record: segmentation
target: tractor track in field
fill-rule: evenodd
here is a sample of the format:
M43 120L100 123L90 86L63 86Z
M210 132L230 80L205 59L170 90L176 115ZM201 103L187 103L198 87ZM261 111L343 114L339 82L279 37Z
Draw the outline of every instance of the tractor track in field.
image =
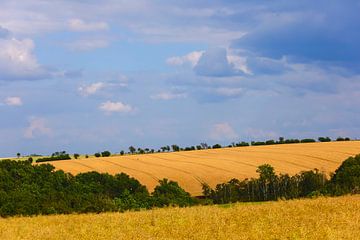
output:
M221 158L217 159L219 160L229 162L235 163L239 165L244 165L257 168L259 166L253 165L255 164L247 163L239 162L235 160L230 159L221 157ZM204 156L194 156L196 157L184 155L176 152L175 154L175 152L173 153L172 154L183 157L193 159L200 159L211 160L208 157Z
M114 165L127 169L137 172L142 173L149 176L157 182L161 180L152 174L148 172L140 170L133 168L132 168L125 166L122 165L111 161L109 160L102 159L101 161L107 162Z
M251 166L257 168L258 166L258 165L247 163L239 162L235 160L232 160L221 158L218 160L223 160L228 161L239 164L240 165L244 165ZM308 166L297 163L295 163L285 160L281 160L281 162L288 163L288 164L304 168L309 169L311 168ZM267 159L271 160L276 162L280 160L272 158L267 157ZM210 158L203 156L205 157L199 157L198 155L198 158L203 159L210 159L211 157ZM179 155L181 156L189 158L194 158L189 156L184 155Z
M302 157L306 157L314 159L323 160L321 161L329 162L337 164L339 164L339 162L323 158L305 154L291 153L283 152L273 151L275 152L261 151L255 151L257 152L251 151L239 151L227 149L227 151L233 152L236 153L260 153L271 154L288 155L298 156ZM287 161L285 160L280 160L283 161Z
M201 179L201 178L194 174L188 171L174 167L164 165L156 163L150 163L143 160L141 160L137 158L135 161L142 163L146 165L155 166L171 169L177 171L182 172L189 175L195 179L197 181L202 184L206 182ZM128 160L130 160L129 158Z
M173 161L180 162L195 165L204 166L212 169L219 170L225 172L234 174L239 175L241 175L245 176L245 175L238 172L236 172L221 168L201 163L194 162L190 161L176 160L172 160L167 158L151 156L151 158L160 159L170 162L175 162Z
M99 171L97 169L86 164L75 161L70 162L76 164L77 164L85 167L90 169L92 171Z

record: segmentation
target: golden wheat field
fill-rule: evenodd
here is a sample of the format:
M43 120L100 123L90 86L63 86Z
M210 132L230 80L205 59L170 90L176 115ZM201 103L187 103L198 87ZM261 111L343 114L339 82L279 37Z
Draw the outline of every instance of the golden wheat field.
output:
M343 239L359 239L360 233L360 195L332 198L324 198L271 202L259 204L237 204L222 206L203 206L187 208L176 208L158 209L140 212L113 213L70 215L63 215L28 217L17 217L5 219L0 219L0 239L125 239L254 239Z
M334 171L346 158L360 153L360 141L351 141L349 142L307 143L301 144L290 144L214 149L196 151L161 153L138 155L134 155L116 156L104 158L92 158L49 162L57 168L75 174L82 172L93 171L104 172L114 174L124 172L135 178L152 190L157 183L159 179L166 178L176 181L186 190L193 195L202 195L201 183L205 182L213 187L217 184L230 180L232 178L244 179L256 176L256 170L259 165L267 163L272 165L277 172L295 174L303 170L315 169L316 168L328 174Z

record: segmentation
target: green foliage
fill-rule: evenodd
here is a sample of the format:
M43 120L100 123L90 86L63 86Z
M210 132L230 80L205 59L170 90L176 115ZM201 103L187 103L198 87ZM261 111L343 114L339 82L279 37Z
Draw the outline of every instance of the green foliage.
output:
M335 172L331 179L330 183L329 184L329 188L332 193L336 195L339 195L349 193L360 193L360 155L356 155L355 157L351 157L344 161L341 165Z
M42 162L53 161L66 160L70 160L71 158L69 154L68 154L64 151L60 152L56 152L51 155L51 157L46 157L37 159L36 162Z
M223 147L219 144L216 144L211 147L214 149L222 148Z
M110 151L105 151L101 152L101 154L102 157L107 157L111 156L111 155Z
M299 142L304 143L309 143L316 142L316 140L315 139L305 138L307 139L303 139Z
M98 158L99 157L102 155L99 153L95 153L94 156Z
M329 142L332 140L328 137L320 137L317 139L321 142Z
M327 182L324 174L318 172L318 170L300 172L302 173L290 177L289 175L285 174L276 175L273 167L267 164L265 164L258 167L257 171L259 174L259 178L246 179L242 181L235 179L233 179L226 183L219 184L213 189L203 183L203 194L207 199L211 199L215 203L222 204L240 201L246 202L249 201L265 201L276 200L280 198L288 199L304 197L310 196L314 196L316 191L320 192L325 186Z
M177 182L171 181L167 180L169 179L164 179L159 181L159 185L155 187L154 191L152 194L154 205L158 207L169 206L173 206L173 205L182 207L187 206L193 205L195 201L191 198L190 194L180 187Z

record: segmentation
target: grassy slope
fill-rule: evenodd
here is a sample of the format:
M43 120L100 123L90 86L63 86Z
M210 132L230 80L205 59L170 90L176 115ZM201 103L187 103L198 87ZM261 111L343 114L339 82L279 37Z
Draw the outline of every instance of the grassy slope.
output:
M51 162L55 167L75 174L90 171L107 172L112 174L124 172L134 177L147 186L151 191L157 183L159 179L166 178L177 181L181 186L194 195L201 195L201 182L205 182L213 186L219 183L224 182L232 178L237 178L241 179L245 178L256 177L256 167L265 163L271 164L279 172L293 174L297 173L303 170L307 170L316 168L327 173L333 172L346 158L360 153L360 141L352 141L348 142L311 143L301 144L291 144L249 147L228 148L183 152L136 155L116 156L105 158L94 158Z
M219 206L194 207L181 209L177 208L162 209L139 212L92 214L76 215L41 216L29 218L25 217L20 217L5 219L0 219L0 239L356 239L360 234L360 195L331 198L325 198L271 202L260 204L235 204L226 208Z

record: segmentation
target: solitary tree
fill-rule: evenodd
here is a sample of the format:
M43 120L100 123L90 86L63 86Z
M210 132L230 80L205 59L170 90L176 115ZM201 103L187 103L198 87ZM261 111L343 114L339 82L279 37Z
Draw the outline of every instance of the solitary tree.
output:
M136 151L135 147L131 146L129 148L130 153L133 154L136 152Z
M21 154L19 153L16 154L18 159L19 157L20 159Z

